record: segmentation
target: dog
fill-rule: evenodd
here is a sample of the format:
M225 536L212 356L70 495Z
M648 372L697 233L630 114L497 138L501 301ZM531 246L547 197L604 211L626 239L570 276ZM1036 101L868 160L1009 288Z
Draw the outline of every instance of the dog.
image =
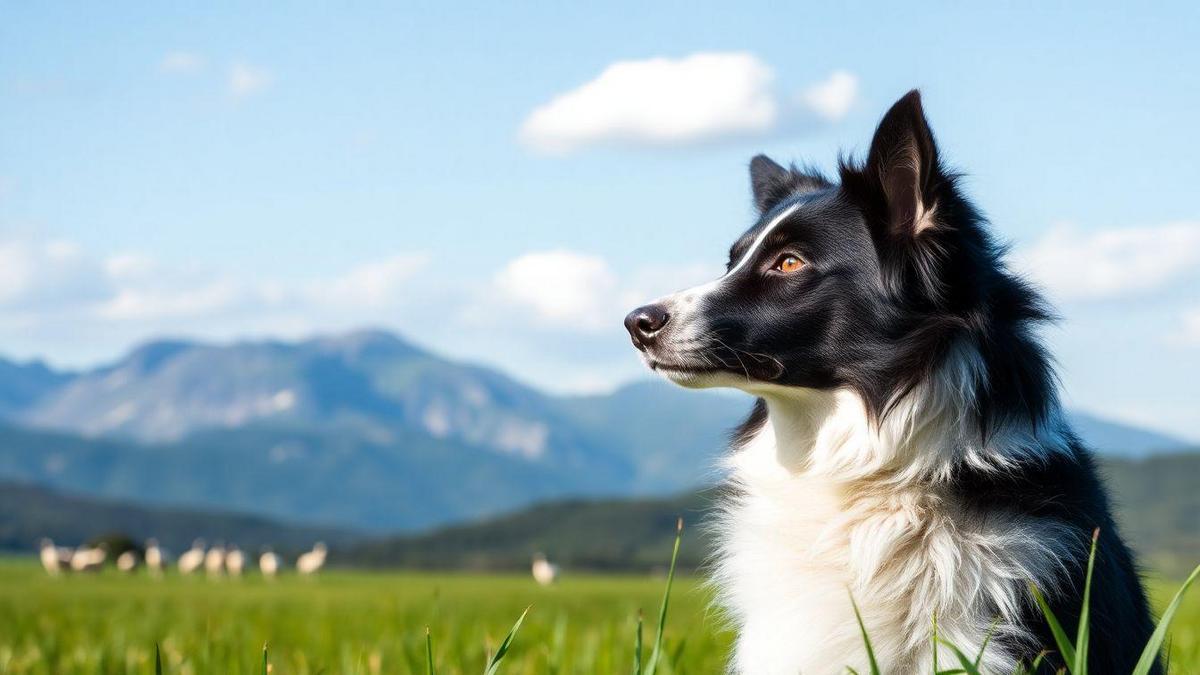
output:
M868 659L856 612L860 613L879 666L887 673L930 673L934 663L959 665L949 647L934 646L933 633L972 656L985 646L982 672L1008 674L1056 645L1029 587L1036 586L1071 634L1080 614L1088 555L1095 530L1100 533L1092 586L1089 661L1091 673L1130 673L1154 627L1132 554L1120 536L1092 456L1063 419L1051 362L1035 331L1053 315L1034 288L1005 267L1002 248L940 157L917 90L896 101L877 127L865 161L840 160L836 182L809 167L785 167L760 154L749 163L758 221L733 244L724 276L633 310L624 322L646 366L685 388L734 387L757 397L752 412L736 433L727 462L729 488L715 515L718 542L711 573L719 604L738 631L729 670L750 675L868 672ZM1050 654L1042 665L1050 672L1062 663Z

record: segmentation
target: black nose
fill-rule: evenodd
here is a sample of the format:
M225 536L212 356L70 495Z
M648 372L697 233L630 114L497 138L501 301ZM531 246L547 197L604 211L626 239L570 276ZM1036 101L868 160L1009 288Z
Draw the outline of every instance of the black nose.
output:
M628 314L624 321L625 326L629 332L636 347L643 350L654 342L655 337L668 322L670 316L663 305L654 304L641 307Z

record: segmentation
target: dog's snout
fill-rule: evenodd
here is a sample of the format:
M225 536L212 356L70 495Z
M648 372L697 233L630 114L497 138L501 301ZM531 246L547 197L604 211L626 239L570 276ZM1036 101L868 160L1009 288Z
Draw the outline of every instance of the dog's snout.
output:
M663 305L653 304L638 308L625 317L624 324L631 336L635 346L643 350L653 342L656 336L665 326L671 317Z

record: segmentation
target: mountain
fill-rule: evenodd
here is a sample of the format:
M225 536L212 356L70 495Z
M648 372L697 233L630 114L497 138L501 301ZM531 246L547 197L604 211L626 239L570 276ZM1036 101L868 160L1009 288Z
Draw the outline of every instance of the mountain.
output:
M189 547L194 538L234 543L251 553L268 544L281 552L305 550L316 541L324 541L334 546L346 546L363 536L350 530L297 525L248 515L216 511L153 507L127 502L64 494L41 487L3 481L0 485L0 550L31 550L42 537L48 537L60 545L75 546L105 533L123 533L139 541L154 537L168 550L177 553Z
M561 455L576 452L581 442L569 427L557 422L547 397L494 371L444 360L381 331L361 331L335 337L326 337L293 343L266 341L217 345L164 340L143 345L116 364L80 375L10 416L20 424L88 435L124 436L150 442L175 441L199 430L242 427L260 423L350 428L384 432L400 427L421 429L433 436L489 447L500 452L538 458L552 448Z
M175 505L244 511L281 519L390 531L419 528L498 513L541 500L577 495L614 494L614 478L605 474L538 464L472 446L402 429L381 438L332 431L290 430L257 427L199 432L174 443L143 444L112 438L89 439L71 435L12 427L0 429L0 477L74 492L161 505Z
M40 361L21 363L0 359L0 417L28 408L50 393L57 390L73 378L70 374L53 371Z
M718 493L710 489L667 498L630 500L573 500L543 504L520 512L464 525L453 526L427 533L361 541L337 552L339 559L350 564L447 569L526 570L533 553L542 552L568 569L619 570L659 570L669 562L677 516L686 521L679 559L681 569L697 569L712 548L703 522ZM1149 569L1171 576L1185 576L1200 560L1200 495L1195 488L1195 477L1200 474L1200 447L1187 452L1138 460L1108 459L1100 462L1114 501L1121 532L1141 555L1141 563Z
M165 339L142 345L112 364L79 373L58 373L41 364L0 362L0 478L32 482L74 492L155 503L242 510L277 518L344 525L376 531L421 528L492 515L542 500L578 496L666 495L711 482L729 432L750 408L744 395L687 391L657 380L633 383L604 396L550 396L496 371L443 358L385 332L368 330L293 342L264 340L217 344ZM1131 447L1137 454L1183 444L1150 432L1083 417L1079 428L1091 445L1114 452Z
M1129 458L1142 458L1166 451L1175 451L1188 447L1190 442L1154 431L1106 420L1087 413L1072 410L1068 415L1068 419L1076 433L1095 451L1102 455Z
M688 390L658 381L643 381L626 385L609 394L568 398L562 401L562 407L580 430L638 468L635 486L636 492L658 494L672 493L686 487L711 483L718 475L717 459L726 452L731 432L750 413L751 401L748 396L707 393Z

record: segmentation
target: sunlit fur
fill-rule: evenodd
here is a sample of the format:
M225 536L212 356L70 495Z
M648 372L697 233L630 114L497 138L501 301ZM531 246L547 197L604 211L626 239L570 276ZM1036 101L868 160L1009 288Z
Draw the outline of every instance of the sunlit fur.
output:
M1035 330L1051 316L1036 291L1008 270L983 218L958 187L957 176L942 165L917 92L910 92L884 115L864 162L842 161L837 183L807 168L785 168L760 155L751 162L751 184L760 219L733 244L725 276L633 311L626 324L647 365L683 387L735 387L758 397L753 412L738 431L726 463L729 484L712 526L719 542L712 567L718 602L738 633L730 670L749 675L844 672L845 665L866 673L866 654L851 600L856 601L884 672L930 672L935 617L940 636L972 655L992 635L983 663L985 672L1005 673L1055 644L1027 588L1036 583L1065 625L1073 626L1080 611L1083 571L1093 530L1102 532L1092 595L1091 673L1128 673L1153 627L1132 556L1118 533L1093 459L1063 420L1050 361ZM806 263L795 273L780 274L773 264L791 254ZM950 651L938 650L944 668L956 662Z

